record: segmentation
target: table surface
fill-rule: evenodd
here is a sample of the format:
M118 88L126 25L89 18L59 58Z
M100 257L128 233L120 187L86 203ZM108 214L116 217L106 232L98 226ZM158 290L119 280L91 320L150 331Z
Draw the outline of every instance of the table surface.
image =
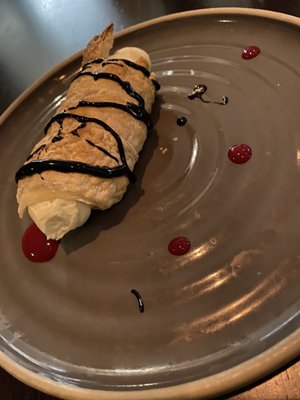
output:
M247 7L265 9L282 12L300 17L300 1L294 0L179 0L157 0L150 2L138 0L91 0L84 2L77 0L58 0L54 1L42 0L0 0L0 113L32 83L44 73L61 61L77 51L83 48L88 40L106 26L108 21L114 21L117 31L133 24L163 15L192 9L214 7ZM238 392L227 396L226 399L237 400L300 400L300 360L296 359L272 375ZM29 387L18 381L4 371L0 369L0 400L54 400L54 397L41 393Z

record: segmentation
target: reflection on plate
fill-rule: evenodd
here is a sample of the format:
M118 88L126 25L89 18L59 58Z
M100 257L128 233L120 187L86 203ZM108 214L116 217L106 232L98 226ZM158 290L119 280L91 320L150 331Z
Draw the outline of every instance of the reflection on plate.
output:
M155 72L162 86L154 112L155 130L150 134L136 169L138 182L130 187L123 201L108 211L95 213L86 226L65 236L55 258L47 264L34 264L25 259L20 248L20 240L29 220L19 221L16 210L14 174L37 139L50 116L61 101L71 79L79 68L80 63L78 54L50 73L18 100L3 117L0 129L1 159L2 176L0 301L1 365L19 378L41 389L66 398L121 398L125 399L168 398L191 396L205 397L227 391L265 374L299 352L299 201L300 137L298 106L300 56L299 23L296 18L258 11L230 9L191 12L165 17L128 29L117 35L116 46L136 45L151 53ZM235 144L247 144L253 153L245 163L235 164L228 157L228 150ZM185 237L191 242L191 249L177 258L168 251L168 244L176 237ZM257 57L246 59L242 55L244 48L254 45L261 49ZM196 85L204 85L203 99L187 99ZM143 296L144 312L140 314L134 294Z

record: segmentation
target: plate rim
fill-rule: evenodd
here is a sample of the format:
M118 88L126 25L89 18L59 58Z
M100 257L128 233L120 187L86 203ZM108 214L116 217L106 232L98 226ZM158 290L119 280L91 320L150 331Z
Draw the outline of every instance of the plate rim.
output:
M268 349L256 356L235 366L213 375L186 383L164 387L130 391L117 391L81 388L54 381L22 366L0 350L0 366L10 374L24 383L41 391L64 399L77 400L97 400L101 399L112 400L149 400L153 399L172 400L183 398L190 399L202 399L223 394L232 391L263 377L300 355L300 327L292 333ZM234 7L219 7L185 11L166 15L139 23L115 33L114 38L118 38L138 30L165 22L195 16L226 14L233 14L264 18L281 22L300 27L300 18L279 12L257 9ZM0 127L7 118L40 86L51 76L81 56L82 49L60 63L44 74L27 88L0 116Z
M67 400L153 400L198 399L206 399L231 392L251 383L256 380L279 368L288 361L293 360L300 351L300 328L272 347L249 360L216 374L193 381L168 387L137 390L117 391L81 388L69 385L55 381L31 371L17 363L0 351L0 366L13 376L24 383L36 389L54 396Z

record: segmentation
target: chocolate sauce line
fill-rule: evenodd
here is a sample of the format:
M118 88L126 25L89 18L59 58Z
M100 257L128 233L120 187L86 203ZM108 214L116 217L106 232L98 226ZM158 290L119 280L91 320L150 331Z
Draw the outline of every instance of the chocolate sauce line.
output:
M51 142L54 143L63 139L62 135L61 137L62 133L62 128L63 130L62 124L60 124L59 130L57 134L52 138Z
M121 58L115 58L111 59L107 59L109 60L103 62L102 65L104 66L108 64L111 64L115 62L122 62L128 66L134 69L141 71L146 77L150 77L150 73L147 68L144 67L129 60Z
M115 157L112 154L102 147L97 145L90 140L86 139L84 140L90 145L96 148L106 155L114 160L119 164L119 160ZM76 128L69 132L71 134L75 136L80 137L80 136L77 131L79 129L81 129L85 127L86 125L86 123L80 123L80 125ZM63 138L61 135L62 126L62 122L61 121L60 129L57 135L53 137L52 141L50 142L54 143L63 139Z
M54 115L50 120L45 128L45 133L47 133L47 131L54 122L58 122L60 125L64 119L67 118L72 118L76 120L82 124L83 123L94 123L102 127L107 131L113 136L117 143L118 149L120 156L121 162L126 165L127 165L124 148L123 145L122 141L119 135L108 125L103 121L95 118L82 116L80 115L65 112ZM81 124L80 126L76 129L80 129ZM128 168L130 171L129 167Z
M17 183L21 179L38 173L39 174L48 170L53 170L59 172L67 173L71 173L78 172L76 173L86 174L98 177L105 178L109 178L118 177L126 175L132 181L136 180L134 175L125 164L113 168L107 167L95 166L90 164L77 161L70 161L55 159L44 159L42 160L35 160L22 166L17 172L15 178Z
M124 104L112 102L93 102L89 101L81 100L77 105L69 108L68 110L73 110L77 109L81 107L86 107L109 108L115 108L119 109L128 113L133 117L138 120L140 120L145 123L146 127L150 129L152 128L152 122L150 117L143 107L130 102Z
M82 72L77 75L74 79L73 81L83 76L91 76L96 81L100 79L106 79L111 80L119 84L126 93L130 96L137 100L140 106L144 108L144 100L140 94L136 92L129 82L124 81L116 75L111 73L103 72L92 72L86 71L88 72Z
M61 137L63 127L62 126L60 123L60 128L58 133L52 138L51 143L54 143L63 139L62 135ZM82 123L82 124L75 129L74 129L71 131L69 133L75 136L80 137L77 131L77 130L85 127L86 125L86 123Z
M118 58L109 59L105 61L101 58L96 58L86 63L82 66L82 70L86 69L88 67L93 64L102 64L103 66L119 62L122 62L128 66L140 71L147 77L151 76L150 75L150 72L144 67L131 61L126 59Z
M34 152L27 157L26 161L28 161L36 154L42 150L46 147L46 144L42 144L44 145L39 146Z
M144 303L141 296L137 290L133 289L132 288L131 293L137 298L138 302L139 310L142 314L144 311Z
M78 129L82 129L82 128L86 127L86 123L81 123L79 126L71 131L70 130L70 134L74 135L75 136L80 137L80 136L77 131Z
M61 124L65 118L73 118L82 124L76 129L79 129L83 124L90 123L94 123L101 126L113 136L117 143L119 153L122 165L113 168L107 167L94 166L89 164L75 161L55 160L36 160L22 166L16 173L16 181L28 176L48 170L54 170L60 172L76 172L88 174L99 177L108 178L126 175L131 182L133 182L137 179L128 166L122 141L119 135L108 125L104 121L94 118L82 116L75 114L65 113L61 113L53 116L45 128L45 134L47 131L54 122Z
M157 91L160 90L161 86L158 81L152 78L151 80L154 86Z
M84 70L93 64L103 64L101 63L105 60L102 58L96 58L94 59L93 59L89 61L82 66L82 70Z
M97 145L90 140L86 139L84 140L90 145L96 148L100 151L103 152L103 153L117 162L117 164L119 164L119 160L108 151L104 148L100 146Z
M106 79L111 80L119 84L126 93L130 96L137 100L139 104L138 106L135 104L130 102L125 105L113 102L88 102L84 100L80 101L77 106L69 108L71 110L84 106L107 107L111 107L118 108L130 113L135 119L142 120L150 130L153 124L149 115L146 111L144 107L144 99L133 88L130 83L122 80L116 75L111 73L101 72L81 72L74 80L82 76L91 76L95 81L99 79Z
M134 69L141 71L145 76L149 78L151 74L150 73L147 68L144 67L129 60L125 59L110 59L108 60L103 62L102 65L104 66L107 64L113 64L114 62L115 61L122 62L128 66L133 68ZM154 79L150 79L153 84L156 90L159 90L161 86L160 86L159 82Z
M63 137L58 133L57 135L52 138L51 143L54 143L63 139Z
M124 64L121 63L120 60L114 59L110 59L112 60L107 60L102 63L103 66L110 65L117 65L123 68L124 68Z
M45 127L45 135L54 122L59 123L60 127L59 131L56 136L52 139L52 143L62 140L61 132L62 128L62 123L65 118L72 118L78 121L80 125L71 131L71 134L79 136L77 130L85 127L87 123L94 123L99 125L111 134L116 141L122 164L116 167L96 166L86 163L74 161L43 159L45 160L35 160L22 166L16 173L16 180L17 182L24 177L50 170L54 170L60 172L77 172L90 175L107 178L126 175L129 180L134 182L137 179L128 166L122 141L119 135L108 125L102 120L70 113L64 112L54 115ZM73 110L82 107L111 107L120 109L127 112L133 117L145 123L148 128L152 128L152 122L150 117L144 107L144 100L132 87L129 82L122 81L117 75L109 73L84 72L91 64L101 64L103 65L115 62L121 62L133 68L142 72L146 77L150 77L150 72L144 67L126 59L113 59L103 62L103 58L95 58L82 66L82 71L75 79L84 75L88 75L92 76L94 80L101 79L109 79L116 82L132 97L138 101L139 105L129 102L126 104L121 104L113 102L90 102L82 100L75 106L68 110ZM86 139L87 143L95 147L119 163L118 159L105 149ZM47 146L43 145L27 158L27 162L37 153ZM151 80L156 90L160 88L159 83L153 79Z
M123 62L127 65L137 70L140 70L146 77L150 77L150 73L146 68L131 61L124 59L110 59L106 61L102 59L95 59L83 65L82 70L83 71L88 67L93 64L96 63L101 64L104 66L108 64L116 64L120 66L122 66L122 64L121 64L116 63L121 61ZM157 91L159 90L161 86L160 85L158 81L154 79L150 79ZM77 75L74 80L78 78L82 73L82 72ZM101 62L99 61L102 60Z

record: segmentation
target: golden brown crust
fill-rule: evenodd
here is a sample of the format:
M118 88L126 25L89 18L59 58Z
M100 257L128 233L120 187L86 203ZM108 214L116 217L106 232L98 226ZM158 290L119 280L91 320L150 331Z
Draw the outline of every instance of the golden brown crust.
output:
M107 58L110 52L113 45L113 23L109 24L100 35L96 35L88 44L87 47L83 53L82 60L82 66L88 62L98 57L105 59Z
M81 100L97 102L113 102L124 104L129 102L137 104L137 100L127 94L118 83L105 79L94 80L92 76L80 76L71 85L67 92L66 99L57 110L56 114L68 109L68 113L99 119L103 121L113 129L121 137L125 152L128 166L132 171L147 135L147 127L143 122L134 118L125 111L113 108L80 107L70 111L70 108L76 106ZM99 209L105 209L121 199L127 188L128 180L126 176L108 179L75 173L64 173L52 171L46 171L41 174L37 174L21 179L18 184L17 197L19 204L19 212L21 217L28 205L54 198L64 198L83 201ZM94 123L89 123L84 127L77 130L78 136L70 133L80 125L74 118L65 118L61 125L55 121L48 130L48 132L34 148L32 153L42 146L41 150L34 154L28 162L36 160L49 159L78 161L98 166L116 167L121 164L120 156L115 138L104 128ZM118 76L124 81L129 82L134 89L144 98L146 110L150 113L155 95L155 90L149 78L145 77L143 73L127 66L121 62L115 64L91 64L86 71L93 72L109 72ZM83 63L102 56L112 45L112 24L102 34L90 42L87 49L84 53ZM59 134L63 139L53 143L52 139ZM99 147L105 148L113 157L109 156L100 150ZM141 65L147 64L142 57L137 62ZM92 141L95 146L91 146L87 141Z

